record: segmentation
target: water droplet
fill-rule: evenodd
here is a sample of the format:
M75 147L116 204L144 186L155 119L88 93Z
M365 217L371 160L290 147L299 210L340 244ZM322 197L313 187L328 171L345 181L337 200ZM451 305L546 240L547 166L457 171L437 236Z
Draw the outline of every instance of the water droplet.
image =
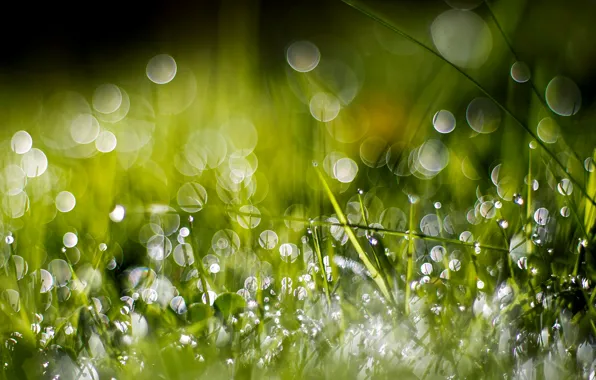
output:
M596 165L593 158L591 157L589 157L584 160L584 167L586 171L590 172L594 172Z
M425 275L429 275L433 272L433 268L432 264L428 263L425 263L421 265L420 269L422 274Z
M503 229L507 229L509 225L508 221L504 219L499 219L497 222L499 226Z
M11 235L7 235L5 238L5 240L6 244L10 244L9 245L13 243L14 241L14 237Z
M512 66L510 72L512 79L519 83L524 83L530 80L531 74L530 70L526 63L520 61L516 61Z
M535 222L542 226L546 225L549 219L549 211L545 208L540 208L536 210L534 214L534 218Z
M439 53L448 61L459 67L476 69L481 67L488 59L493 46L492 35L488 26L484 20L474 12L463 11L455 9L443 12L432 22L431 29L432 40Z
M560 212L561 216L565 217L565 218L570 216L570 211L568 207L567 206L563 206L560 210Z
M434 205L435 209L441 209L442 205L441 202L435 202Z
M455 129L456 125L456 120L454 116L450 111L444 110L440 110L434 115L433 120L433 125L435 129L440 133L446 134L451 132Z
M547 104L554 113L563 116L568 116L575 115L581 107L582 101L582 96L580 90L574 81L564 76L556 76L548 83L545 93L545 97Z
M112 211L110 212L109 217L113 222L117 223L121 222L124 218L125 214L125 208L121 205L116 205Z
M288 63L295 71L304 73L311 71L316 68L320 61L321 57L320 51L316 45L309 41L296 41L290 45L286 51L286 59Z
M568 195L572 194L573 190L573 185L569 179L565 178L561 180L557 186L557 188L558 192L562 195Z
M166 54L159 54L150 59L147 65L146 70L146 74L149 79L154 83L159 84L164 84L168 83L172 81L176 75L177 71L177 66L176 62L173 57Z
M530 141L529 146L530 149L536 149L538 146L537 142L535 140L531 140L533 141Z
M440 262L443 258L443 257L446 253L445 247L441 246L435 246L431 249L430 254L430 256L432 260L436 262Z
M522 196L519 194L515 193L513 196L513 200L515 204L520 205L520 206L524 204L524 200Z

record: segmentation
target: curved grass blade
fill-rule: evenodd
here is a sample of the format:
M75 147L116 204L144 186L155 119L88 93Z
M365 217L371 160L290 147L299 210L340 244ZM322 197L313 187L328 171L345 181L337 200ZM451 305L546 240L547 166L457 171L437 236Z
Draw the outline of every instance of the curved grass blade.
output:
M360 259L364 264L369 272L371 277L376 283L384 297L393 304L395 304L394 298L386 285L386 283L379 272L368 258L365 252L351 228L347 226L347 219L336 199L333 193L329 187L319 167L315 167L315 170L336 213L340 223L344 224L344 229L348 237L358 254Z

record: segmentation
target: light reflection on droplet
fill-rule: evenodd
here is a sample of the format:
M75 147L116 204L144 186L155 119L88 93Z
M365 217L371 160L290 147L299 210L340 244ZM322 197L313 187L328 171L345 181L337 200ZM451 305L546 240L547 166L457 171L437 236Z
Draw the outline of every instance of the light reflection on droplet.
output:
M549 211L545 208L540 208L536 210L534 214L534 218L535 222L542 226L546 225L549 219Z
M47 170L48 166L48 160L44 152L36 148L34 148L23 154L21 163L23 170L26 173L27 177L32 178L40 176Z
M165 84L173 80L177 72L177 66L176 62L173 57L166 54L161 54L155 56L149 60L146 69L146 74L149 79L153 82L157 84Z
M526 63L520 61L516 61L511 67L510 73L513 80L519 83L524 83L530 80L531 74L530 70Z
M264 249L270 250L275 248L277 246L278 242L279 241L278 236L274 231L270 230L264 230L259 236L259 245Z
M501 123L501 111L499 108L491 99L483 97L478 97L471 101L468 106L466 112L466 118L469 125L473 130L479 133L491 133L497 130Z
M173 252L173 256L174 260L178 265L183 267L191 265L195 262L193 251L191 245L187 243L183 243L176 246Z
M57 208L60 212L65 213L69 212L73 210L76 204L76 200L73 194L67 191L61 191L56 197L55 203Z
M358 172L358 167L357 163L353 160L347 157L337 160L333 168L333 174L336 179L340 182L345 183L349 183L353 181L356 176Z
M555 121L551 117L547 117L542 119L539 123L537 127L537 135L543 142L551 144L556 142L560 135L560 131L559 127Z
M587 172L594 172L594 171L596 168L596 163L595 163L593 158L591 157L589 157L584 160L584 167Z
M580 110L582 102L582 98L580 90L572 79L562 76L556 76L548 83L545 93L545 99L550 109L555 113L562 116L568 116L575 115Z
M96 88L93 94L92 99L92 104L94 109L100 113L109 114L116 111L121 106L122 102L122 94L118 86L111 84L102 84Z
M321 56L318 47L311 42L307 41L298 41L291 44L286 51L286 58L289 65L295 70L299 72L309 72L316 68L319 63Z
M425 263L421 265L420 269L422 274L424 275L428 275L432 274L433 270L433 268L432 264L428 263Z
M323 122L328 122L336 118L339 113L341 108L339 100L333 95L328 93L319 92L313 96L310 100L309 105L310 112L313 117L317 120Z
M242 214L238 213L236 219L242 228L247 229L251 229L255 228L259 225L261 220L260 216L261 214L258 208L252 205L243 205L239 210Z
M449 151L445 145L440 140L430 139L423 144L418 151L418 159L420 164L423 168L432 172L438 172L444 169L447 165L449 161Z
M284 243L286 244L282 244L279 248L279 252L282 260L286 262L291 263L295 262L300 252L298 248L295 244L289 243Z
M76 246L78 242L78 238L76 234L71 232L68 232L64 234L63 239L63 243L65 247L70 248Z
M479 68L487 61L491 52L493 45L491 32L485 21L479 16L473 12L457 10L449 10L436 17L431 26L431 33L434 45L443 57L455 65L464 68Z
M32 147L32 139L31 135L27 132L23 130L17 132L12 136L11 143L11 149L17 154L24 154L30 151Z
M115 135L109 131L105 130L100 133L95 140L95 145L97 150L103 153L107 153L111 152L116 148L117 144L117 140Z
M561 216L565 217L569 217L570 215L570 210L567 206L563 206L560 210L560 212Z
M558 183L557 188L558 192L562 195L571 195L573 192L573 184L569 179L565 178Z
M454 116L450 111L445 110L441 110L436 112L433 118L433 125L436 130L441 133L446 134L451 132L455 129L456 125L456 120Z
M207 201L207 193L204 187L197 183L193 182L188 182L180 187L177 193L177 201L182 210L187 212L194 213L199 211L203 208Z
M109 217L113 222L117 223L121 222L124 218L125 214L125 208L121 205L116 205L112 211L110 212Z
M100 126L98 121L93 115L89 114L83 113L74 118L70 126L70 135L74 141L80 144L88 144L93 142L99 136L100 130Z

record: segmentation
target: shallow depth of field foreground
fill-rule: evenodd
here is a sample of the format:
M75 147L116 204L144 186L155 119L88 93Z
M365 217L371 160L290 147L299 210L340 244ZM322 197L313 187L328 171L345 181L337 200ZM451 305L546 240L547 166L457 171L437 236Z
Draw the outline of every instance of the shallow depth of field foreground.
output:
M596 90L596 1L463 0L247 1L223 1L164 6L140 16L121 35L124 42L90 43L73 28L62 50L33 49L1 70L0 105L0 379L130 379L596 379L596 293ZM96 37L107 33L114 38L125 17L94 27Z

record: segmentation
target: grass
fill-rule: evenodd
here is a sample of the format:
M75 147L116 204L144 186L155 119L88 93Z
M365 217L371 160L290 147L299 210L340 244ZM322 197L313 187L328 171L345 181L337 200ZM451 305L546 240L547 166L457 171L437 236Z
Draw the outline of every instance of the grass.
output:
M260 56L246 51L235 33L223 34L212 66L172 47L179 71L169 84L153 84L135 61L126 75L78 85L78 94L71 87L7 88L7 127L0 130L2 205L0 256L0 350L3 378L118 379L143 378L396 378L419 379L508 378L525 379L594 378L593 344L596 333L593 285L596 173L584 160L595 159L589 81L581 75L589 58L570 68L551 66L540 59L540 48L530 54L523 38L501 15L518 5L505 0L486 2L473 11L483 17L492 33L493 49L483 67L467 69L445 58L421 30L448 7L444 4L412 6L402 3L339 1L328 6L347 24L328 27L349 42L344 45L313 35L312 41L322 53L318 68L302 74L279 61L267 75L254 68ZM584 96L581 110L570 118L555 114L542 94L550 77L573 70ZM478 95L494 101L502 118L493 134L474 133L467 124L465 108ZM131 103L122 121L94 110L94 88L106 81L116 83ZM108 134L80 144L73 141L72 120L83 112L96 116L100 130L112 132L118 144L107 150ZM48 166L30 165L12 136L24 129L47 158ZM543 117L551 117L562 128L556 143L541 139L535 127ZM433 114L442 108L453 112L456 129L443 135L432 127ZM533 75L527 83L512 82L508 68L526 54ZM333 100L313 111L308 99L321 90L336 97L339 114L333 119ZM552 17L558 5L526 5L526 10ZM59 192L70 191L77 204L62 203ZM246 19L244 39L251 42L252 21ZM419 49L404 57L403 47Z

